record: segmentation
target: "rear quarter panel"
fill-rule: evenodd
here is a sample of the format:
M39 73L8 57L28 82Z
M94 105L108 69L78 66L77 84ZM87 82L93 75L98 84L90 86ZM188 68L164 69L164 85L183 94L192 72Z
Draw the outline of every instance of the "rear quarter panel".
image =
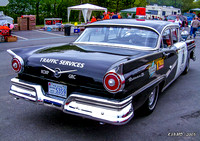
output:
M175 50L171 50L167 52L171 54L167 57L163 55L163 52L160 52L156 51L149 54L136 59L131 60L125 63L124 62L124 66L123 71L124 69L125 84L124 95L128 96L130 95L135 96L142 93L146 93L151 89L162 82L163 86L162 87L172 80L174 78L176 71L176 66L171 70L169 69L171 65L175 64L177 60L177 56Z

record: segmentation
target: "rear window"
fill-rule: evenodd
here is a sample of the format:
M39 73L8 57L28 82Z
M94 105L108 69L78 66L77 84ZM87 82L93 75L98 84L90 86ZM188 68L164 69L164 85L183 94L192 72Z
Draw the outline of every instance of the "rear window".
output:
M168 16L168 20L175 20L176 18L176 16Z
M122 47L124 46L122 45L127 45L131 47L137 46L141 48L145 47L154 48L156 47L159 35L154 31L150 29L146 28L132 27L121 27L115 26L117 27L110 27L107 26L103 27L90 27L86 28L86 29L80 37L76 42L93 43L104 44L104 43L112 45L118 45Z

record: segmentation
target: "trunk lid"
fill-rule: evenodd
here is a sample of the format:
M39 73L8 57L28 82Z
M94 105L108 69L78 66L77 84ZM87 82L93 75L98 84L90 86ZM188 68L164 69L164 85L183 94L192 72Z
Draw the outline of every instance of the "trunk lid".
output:
M131 56L137 56L142 54L138 51L133 51L131 52L126 50L120 49L110 49L110 47L83 46L67 45L62 46L45 48L38 50L28 57L25 61L25 66L23 74L26 74L35 76L50 80L58 81L72 85L96 86L103 82L103 78L108 69L112 67L120 64L127 60ZM99 86L103 88L103 85ZM60 74L57 73L60 72Z

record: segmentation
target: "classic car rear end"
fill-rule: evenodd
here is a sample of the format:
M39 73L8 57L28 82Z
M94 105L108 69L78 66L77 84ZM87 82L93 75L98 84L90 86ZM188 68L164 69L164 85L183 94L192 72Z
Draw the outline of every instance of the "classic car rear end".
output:
M12 62L13 70L19 74L16 78L11 79L12 83L9 93L15 97L24 99L36 103L45 105L63 110L63 112L84 117L111 124L120 125L127 123L134 115L135 110L141 107L145 114L150 114L155 108L158 98L159 92L166 87L179 75L180 71L177 74L177 69L179 69L178 56L177 51L178 47L173 47L168 50L164 49L160 52L160 46L162 46L161 37L163 28L168 28L172 23L161 22L159 23L130 20L126 21L122 20L108 20L89 25L82 35L72 44L63 44L40 47L34 47L27 49L22 49L8 50L8 53L13 57ZM191 52L193 52L194 45L191 43ZM182 66L186 67L186 61L183 61Z
M56 47L47 47L40 49L31 50L34 54L26 53L20 50L8 51L13 57L12 64L14 70L19 73L17 78L13 78L10 93L18 98L23 98L30 101L58 108L68 113L81 115L81 116L99 120L100 119L104 122L122 122L133 116L131 98L117 99L113 99L114 95L106 91L102 83L104 77L108 69L114 64L119 61L127 60L128 55L115 54L84 50L73 45L64 45ZM118 85L112 87L122 87L121 80L120 75L108 74L106 81L110 77L115 78ZM112 118L108 115L112 114ZM18 57L23 56L24 58Z

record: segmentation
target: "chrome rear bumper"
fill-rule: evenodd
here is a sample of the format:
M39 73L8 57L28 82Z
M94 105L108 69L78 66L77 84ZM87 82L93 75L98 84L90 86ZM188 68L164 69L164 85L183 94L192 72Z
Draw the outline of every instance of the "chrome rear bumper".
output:
M89 95L81 93L73 93L68 96L67 99L57 98L59 97L48 96L40 85L21 80L16 78L12 78L14 79L11 79L12 84L9 93L14 96L18 98L21 98L39 104L41 104L52 107L57 108L63 111L63 112L79 116L111 124L120 125L122 125L126 123L134 116L134 112L132 104L132 97L127 98L120 101L118 100L111 99Z

